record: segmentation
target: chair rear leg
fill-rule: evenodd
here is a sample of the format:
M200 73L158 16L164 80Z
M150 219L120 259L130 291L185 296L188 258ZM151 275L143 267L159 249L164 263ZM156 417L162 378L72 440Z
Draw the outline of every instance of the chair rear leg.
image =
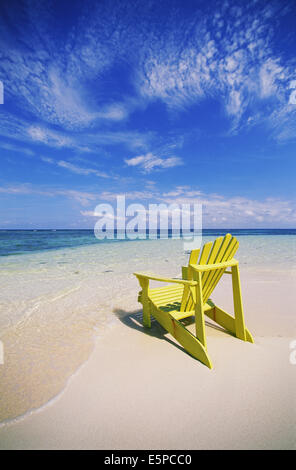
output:
M232 276L233 298L234 303L235 323L235 332L237 337L242 340L246 341L246 329L245 325L243 307L242 303L241 290L239 270L238 265L231 267L232 272Z

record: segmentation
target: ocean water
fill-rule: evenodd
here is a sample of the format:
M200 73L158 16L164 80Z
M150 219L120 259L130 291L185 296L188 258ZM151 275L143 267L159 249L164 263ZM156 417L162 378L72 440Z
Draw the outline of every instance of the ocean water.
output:
M102 289L108 306L114 297L114 283L109 283L108 278L119 278L115 291L121 292L120 286L127 281L135 270L163 270L177 272L188 260L188 254L184 249L183 239L174 238L150 240L96 240L93 230L0 230L0 332L33 314L41 308L45 309L54 303L58 305L65 301L74 302L75 296L79 298L75 303L76 310L87 292L87 310L94 296L94 307L97 301L97 294ZM293 270L296 266L296 229L221 230L203 230L202 244L230 232L238 238L240 246L236 256L240 262L241 269L274 269ZM105 315L100 314L99 323L105 322Z
M98 240L94 235L94 230L0 230L0 256L4 256L24 254L31 252L62 249L88 245L107 243L122 243L129 240L124 240L116 238L113 240L108 239L102 240ZM238 238L248 236L274 236L278 235L285 236L296 236L296 229L203 229L203 237L216 237L230 233ZM170 232L168 237L173 238ZM117 237L117 232L114 236Z
M183 239L167 239L124 241L98 241L91 230L67 230L43 231L0 231L0 336L4 349L4 364L0 364L0 421L10 420L44 404L63 389L68 379L88 358L93 348L95 339L104 333L108 327L117 321L117 316L140 310L137 302L138 282L132 272L143 270L174 277L180 276L180 267L188 262L188 254L184 250ZM239 260L241 273L260 269L263 274L295 272L296 262L296 230L209 230L203 232L203 242L213 240L218 236L229 232L237 236L240 246L236 256Z

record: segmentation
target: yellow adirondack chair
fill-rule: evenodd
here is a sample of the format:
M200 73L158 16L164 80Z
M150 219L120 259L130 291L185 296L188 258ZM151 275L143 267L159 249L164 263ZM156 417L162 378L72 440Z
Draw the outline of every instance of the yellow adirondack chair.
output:
M143 326L151 328L151 315L184 347L186 351L212 369L212 364L208 355L205 332L205 315L241 339L253 343L253 338L245 326L242 302L238 261L233 258L239 244L236 238L228 234L224 237L219 237L213 242L206 243L203 247L201 254L199 249L191 251L188 266L182 268L182 279L169 279L142 272L133 273L138 278L141 288L138 299L143 306ZM234 309L234 317L218 307L210 300L210 296L223 274L231 274L232 278ZM183 325L181 320L191 316L195 316L196 337ZM149 289L149 280L159 281L171 284L164 287Z

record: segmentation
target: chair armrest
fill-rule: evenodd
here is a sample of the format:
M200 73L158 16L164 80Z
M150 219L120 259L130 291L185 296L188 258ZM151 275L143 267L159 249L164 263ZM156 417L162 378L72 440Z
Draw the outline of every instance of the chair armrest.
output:
M232 259L232 260L220 263L204 265L196 265L190 264L189 266L195 271L199 272L203 272L221 269L225 269L228 267L234 266L238 265L238 261L236 259Z
M193 286L197 285L197 281L186 280L178 279L165 278L157 276L152 274L146 273L141 273L143 272L137 273L132 273L138 278L145 278L149 280L153 280L163 282L172 283L176 283L186 285Z

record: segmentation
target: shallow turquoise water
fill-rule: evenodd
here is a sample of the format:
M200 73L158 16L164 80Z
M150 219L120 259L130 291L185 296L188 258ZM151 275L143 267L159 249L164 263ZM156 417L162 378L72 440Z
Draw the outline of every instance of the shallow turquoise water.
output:
M0 230L0 256L6 256L29 253L39 251L44 251L96 244L115 243L121 243L128 242L130 237L127 235L125 240L118 239L117 233L113 234L115 239L98 240L94 235L94 230ZM285 235L290 236L296 236L296 229L216 229L203 229L203 237L210 237L214 238L218 236L224 235L229 232L241 239L246 236L281 236ZM148 233L143 236L149 239ZM161 234L158 231L158 236Z
M169 275L179 275L181 266L188 263L188 254L184 250L183 239L140 240L123 242L90 242L91 235L87 243L73 246L73 233L68 235L70 247L60 247L61 243L65 243L67 234L54 235L46 233L47 240L57 236L59 248L31 250L26 253L0 257L0 328L11 325L28 314L34 314L41 309L50 316L50 309L62 303L65 309L73 308L83 317L89 310L91 305L111 305L114 297L126 296L128 287L133 290L134 286L132 273L137 270L148 270ZM269 271L276 270L294 270L296 266L296 234L275 235L259 233L255 235L237 235L240 245L236 256L239 260L241 269L264 269ZM104 323L107 316L105 307L104 314L98 315L98 324ZM216 238L216 233L203 236L203 243ZM76 232L74 239L77 243L77 236L81 240ZM24 238L33 236L27 234ZM46 236L42 234L40 239Z

